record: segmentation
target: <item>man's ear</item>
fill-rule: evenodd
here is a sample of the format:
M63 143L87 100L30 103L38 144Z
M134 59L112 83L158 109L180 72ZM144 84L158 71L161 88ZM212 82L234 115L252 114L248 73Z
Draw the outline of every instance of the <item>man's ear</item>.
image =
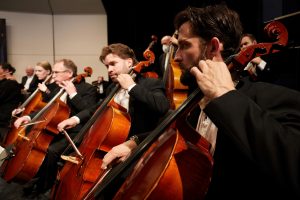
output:
M126 60L128 64L128 67L133 67L133 62L132 58L127 58L127 60Z
M217 52L221 51L220 47L221 49L221 47L219 39L217 37L213 37L211 40L211 50L210 50L213 55L216 55Z
M223 45L219 40L217 37L213 37L210 41L210 47L209 51L211 59L216 61L218 60L222 60L222 57L221 52L223 49Z

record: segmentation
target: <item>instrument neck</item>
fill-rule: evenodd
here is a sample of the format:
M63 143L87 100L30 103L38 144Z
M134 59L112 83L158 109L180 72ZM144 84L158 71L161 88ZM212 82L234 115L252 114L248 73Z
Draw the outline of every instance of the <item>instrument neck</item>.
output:
M45 105L47 106L44 106L32 120L33 121L35 121L36 119L40 119L39 118L43 113L47 111L50 106L60 97L62 96L65 91L62 87L59 92Z
M32 100L33 99L34 99L37 94L40 90L38 87L26 100L21 106L18 107L21 108L25 108ZM52 76L52 75L50 75L41 83L45 84L47 83L51 80Z

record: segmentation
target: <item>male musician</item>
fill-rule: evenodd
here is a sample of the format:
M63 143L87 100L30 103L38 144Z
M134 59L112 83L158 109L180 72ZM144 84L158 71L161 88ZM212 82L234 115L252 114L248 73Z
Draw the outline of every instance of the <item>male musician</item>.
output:
M169 104L164 92L165 90L161 80L152 78L144 78L138 74L135 80L129 75L130 69L138 63L132 49L123 44L118 43L116 44L112 44L103 48L99 59L106 65L110 77L114 83L120 83L121 89L115 96L114 101L127 109L131 117L131 129L129 137L135 134L143 133L152 130L156 125L160 117L161 117L169 110ZM97 107L96 106L79 113L76 116L62 122L58 125L58 129L69 128L74 126L83 120L89 119L92 115ZM108 89L108 93L116 85L112 84Z
M90 84L85 82L84 78L80 77L77 80L77 67L74 62L68 59L61 59L54 64L52 71L52 77L57 84L66 92L60 96L60 100L66 103L70 109L70 116L72 116L96 103L97 97L97 92L95 88ZM45 192L52 187L55 180L58 167L57 162L59 161L60 155L64 150L69 143L68 142L63 134L58 134L60 135L56 135L49 147L46 157L37 174L38 180L36 184L37 188L37 194ZM15 125L17 128L21 125L29 122L33 115L28 116L24 116L16 120ZM81 128L83 124L78 124L78 125L69 130L68 129L68 133L72 139L73 139ZM33 188L31 187L25 191L29 191Z
M164 85L160 79L150 78L145 78L138 73L135 79L128 74L137 63L138 63L133 50L124 44L117 43L104 47L100 56L100 60L104 63L108 70L108 73L111 79L115 84L111 84L108 90L108 92L118 83L121 87L114 97L113 100L127 110L130 115L130 120L131 124L128 136L129 142L135 144L142 140L147 136L148 132L154 129L157 125L160 119L166 114L169 109L169 102L165 95L165 90ZM59 130L72 127L79 123L83 122L90 118L101 102L99 102L97 107L92 108L85 110L70 118L62 122L58 126Z
M27 66L25 70L26 74L26 75L22 77L21 83L23 86L23 91L22 91L24 95L25 99L30 96L31 93L34 92L37 87L39 82L38 78L35 74L34 71L34 67L30 65L28 66Z
M94 81L93 80L92 85L96 87L98 94L98 98L99 100L103 100L106 96L106 90L110 83L110 82L105 80L103 76L98 76L96 81Z
M166 35L162 37L161 40L162 49L163 53L159 56L159 62L160 72L161 70L160 76L163 78L164 73L166 69L165 70L166 66L166 62L169 62L169 57L167 57L168 52L169 53L171 42L171 36L167 35Z
M233 79L224 61L238 50L242 31L242 27L238 14L224 5L216 5L200 8L189 8L179 13L175 19L175 25L178 30L178 49L175 56L175 60L183 64L183 66L195 76L198 86L205 97L199 102L202 109L197 129L199 133L211 143L211 153L214 157L214 168L210 186L205 199L219 199L223 198L238 199L254 199L258 197L265 199L281 198L286 199L300 199L300 193L299 163L300 153L299 149L300 141L300 95L298 91L275 85L261 82L251 82L248 77L241 79ZM103 159L103 169L115 158L126 158L133 148L125 143L115 147Z
M18 82L14 80L7 79L6 76L9 72L11 67L11 65L7 63L5 64L0 65L0 118L0 143L2 144L9 129L11 117L11 113L14 108L18 106L21 102L22 101L21 88Z
M249 73L251 77L255 80L260 80L265 81L269 79L268 74L270 70L266 65L267 65L266 61L264 60L260 57L255 57L250 61L244 69L245 70L247 70L247 76ZM240 44L240 50L243 50L249 46L257 44L257 41L254 35L249 33L244 33L242 36Z

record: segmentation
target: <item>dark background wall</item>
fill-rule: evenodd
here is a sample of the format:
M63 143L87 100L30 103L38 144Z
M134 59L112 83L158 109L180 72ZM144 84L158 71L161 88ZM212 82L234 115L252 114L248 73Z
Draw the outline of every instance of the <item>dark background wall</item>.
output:
M122 42L133 48L134 50L139 52L146 48L151 39L151 35L156 35L159 39L164 35L174 33L173 22L174 16L180 11L189 6L195 6L200 7L213 2L218 2L218 1L184 0L165 0L162 6L156 1L127 1L101 0L107 12L108 24L108 43ZM259 28L257 25L262 26L262 6L261 0L252 0L250 5L245 6L243 1L237 0L229 0L227 2L228 6L236 10L241 14L241 18L246 30L256 33Z
M134 49L139 60L143 59L142 54L147 47L151 40L151 35L156 35L158 38L157 45L152 49L156 56L158 56L162 53L160 42L161 37L165 35L170 35L174 32L173 23L173 19L178 12L189 6L201 7L210 4L225 2L220 0L163 0L163 6L156 1L128 1L106 0L101 0L106 11L108 20L108 44L119 42L126 44ZM252 33L256 36L259 42L264 42L264 37L263 28L267 22L281 16L300 11L300 0L253 0L249 1L235 0L225 0L227 5L238 12L244 27L244 31ZM300 90L300 74L299 49L289 50L293 52L282 54L276 54L276 69L274 66L274 77L278 78L280 84L295 88ZM298 44L292 44L300 47L300 43L298 38L299 34L296 30L297 26L295 22L300 20L300 14L297 19L289 25L288 30L291 36L290 40L293 41L297 40ZM278 65L278 61L289 60L285 65L293 66L287 69L287 67L283 70L281 65ZM291 75L286 75L283 71L290 70ZM287 58L290 54L299 57ZM155 65L157 64L157 57Z
M4 63L7 62L7 51L6 34L6 20L1 18L0 19L0 63Z
M122 42L133 48L134 50L139 52L146 48L151 39L151 35L156 35L159 39L164 35L174 33L173 22L175 14L188 6L195 6L199 7L210 4L218 3L222 0L163 0L163 6L157 1L128 1L106 0L102 0L103 5L107 13L108 23L108 43ZM260 40L264 24L263 22L270 20L276 17L300 10L300 1L296 0L285 1L283 0L253 0L249 1L233 0L225 0L228 6L239 13L246 32L250 32L256 35Z

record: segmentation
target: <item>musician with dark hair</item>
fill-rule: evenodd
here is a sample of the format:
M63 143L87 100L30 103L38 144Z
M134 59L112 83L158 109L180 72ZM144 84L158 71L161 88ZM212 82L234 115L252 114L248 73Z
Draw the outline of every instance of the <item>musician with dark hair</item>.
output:
M19 83L15 80L9 79L7 77L12 71L10 70L14 69L9 63L5 63L0 65L0 111L1 109L0 116L0 143L1 145L4 141L6 136L10 128L11 114L11 113L15 107L16 108L22 101L21 87Z
M179 63L195 77L197 84L204 96L199 103L201 110L196 130L210 143L210 151L214 159L213 173L210 186L206 195L206 199L254 199L258 197L264 199L300 199L300 168L299 163L300 153L299 149L300 143L300 92L280 86L261 82L252 82L248 77L232 76L225 62L227 58L239 51L241 37L243 30L238 14L224 5L214 5L201 8L188 8L178 14L175 18L175 27L178 32L178 48L174 59ZM124 157L124 148L131 148L124 143L112 149L104 156L102 168L106 168L111 161L120 157Z

